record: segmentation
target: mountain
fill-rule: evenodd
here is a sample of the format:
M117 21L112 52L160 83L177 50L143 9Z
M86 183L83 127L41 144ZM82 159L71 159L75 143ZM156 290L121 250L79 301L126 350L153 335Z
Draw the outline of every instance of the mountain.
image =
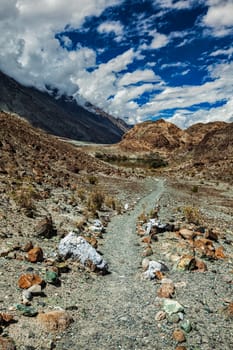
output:
M89 173L104 173L109 174L114 173L114 169L109 165L98 160L88 155L70 144L59 139L52 135L50 135L40 129L32 127L27 121L17 116L2 112L0 115L0 175L4 175L5 179L10 178L16 181L20 179L32 179L40 184L51 183L58 185L62 183L70 183L70 179L75 182L77 181L77 176L80 172Z
M186 130L182 130L176 126L164 120L160 120L153 122L146 122L136 125L124 135L123 140L118 144L119 150L137 153L158 153L160 156L168 161L171 171L180 172L180 174L191 174L211 178L220 179L231 183L233 178L233 123L219 122L213 122L205 124L200 123L193 125Z
M144 122L136 125L124 135L122 140L119 145L123 150L134 151L150 151L157 150L161 152L170 152L176 149L182 149L187 142L188 134L184 131L177 127L177 126L162 119L161 119L154 122L150 121Z
M35 127L41 128L49 133L62 137L83 141L112 144L120 141L124 133L129 127L121 119L117 119L98 109L94 110L94 105L91 110L89 105L85 108L77 104L76 100L72 98L64 96L56 98L51 94L40 91L32 87L25 87L0 71L0 110L15 113L26 119Z

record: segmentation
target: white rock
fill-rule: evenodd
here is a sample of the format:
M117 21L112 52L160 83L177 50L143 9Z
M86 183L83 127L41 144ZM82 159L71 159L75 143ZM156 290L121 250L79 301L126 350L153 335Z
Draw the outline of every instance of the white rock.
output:
M29 292L33 295L40 294L42 290L41 285L36 284L34 285L33 285L29 288L26 290Z
M148 269L150 261L148 258L144 258L142 261L142 269L145 271Z
M155 261L150 261L149 264L147 271L143 274L145 278L150 279L154 279L155 277L155 272L159 271L164 272L168 271L168 269L166 265L162 263Z
M66 258L70 257L79 260L84 266L86 262L87 261L91 261L98 269L107 271L108 267L107 263L106 262L102 257L84 238L76 235L74 232L70 232L67 236L62 239L59 244L59 251L60 255Z
M129 204L127 202L124 206L124 209L127 210L129 209Z

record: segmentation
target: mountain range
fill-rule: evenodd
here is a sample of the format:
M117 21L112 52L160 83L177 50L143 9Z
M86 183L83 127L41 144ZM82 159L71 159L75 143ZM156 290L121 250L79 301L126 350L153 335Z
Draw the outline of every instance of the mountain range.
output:
M65 96L58 97L51 93L40 91L32 87L27 87L20 84L2 72L0 70L0 110L7 112L16 113L30 122L32 126L37 127L57 136L81 141L85 141L99 143L106 143L106 144L118 142L129 127L122 119L117 119L111 116L100 109L88 103L84 106L79 105L74 98Z

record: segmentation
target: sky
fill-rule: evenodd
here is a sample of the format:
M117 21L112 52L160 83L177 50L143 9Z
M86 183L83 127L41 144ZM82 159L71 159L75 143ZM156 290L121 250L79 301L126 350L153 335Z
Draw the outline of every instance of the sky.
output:
M63 94L75 97L81 105L87 101L116 117L122 118L131 125L148 120L166 119L182 128L186 128L194 123L220 120L225 121L233 121L233 0L36 0L0 0L0 70L27 86L34 86L43 91L57 91L59 96Z

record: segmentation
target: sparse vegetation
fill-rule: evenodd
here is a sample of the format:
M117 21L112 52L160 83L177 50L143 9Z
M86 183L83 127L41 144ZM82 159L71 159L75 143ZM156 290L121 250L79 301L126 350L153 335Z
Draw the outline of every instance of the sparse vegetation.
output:
M91 192L88 198L87 203L88 209L93 212L94 212L101 209L103 204L104 204L105 197L104 193L99 190L94 190L96 191Z
M195 207L191 206L187 206L183 208L183 212L186 219L188 223L192 223L197 224L197 225L201 223L201 214L199 209Z
M88 178L89 183L92 185L97 185L98 183L98 178L96 176L92 175L91 174Z

